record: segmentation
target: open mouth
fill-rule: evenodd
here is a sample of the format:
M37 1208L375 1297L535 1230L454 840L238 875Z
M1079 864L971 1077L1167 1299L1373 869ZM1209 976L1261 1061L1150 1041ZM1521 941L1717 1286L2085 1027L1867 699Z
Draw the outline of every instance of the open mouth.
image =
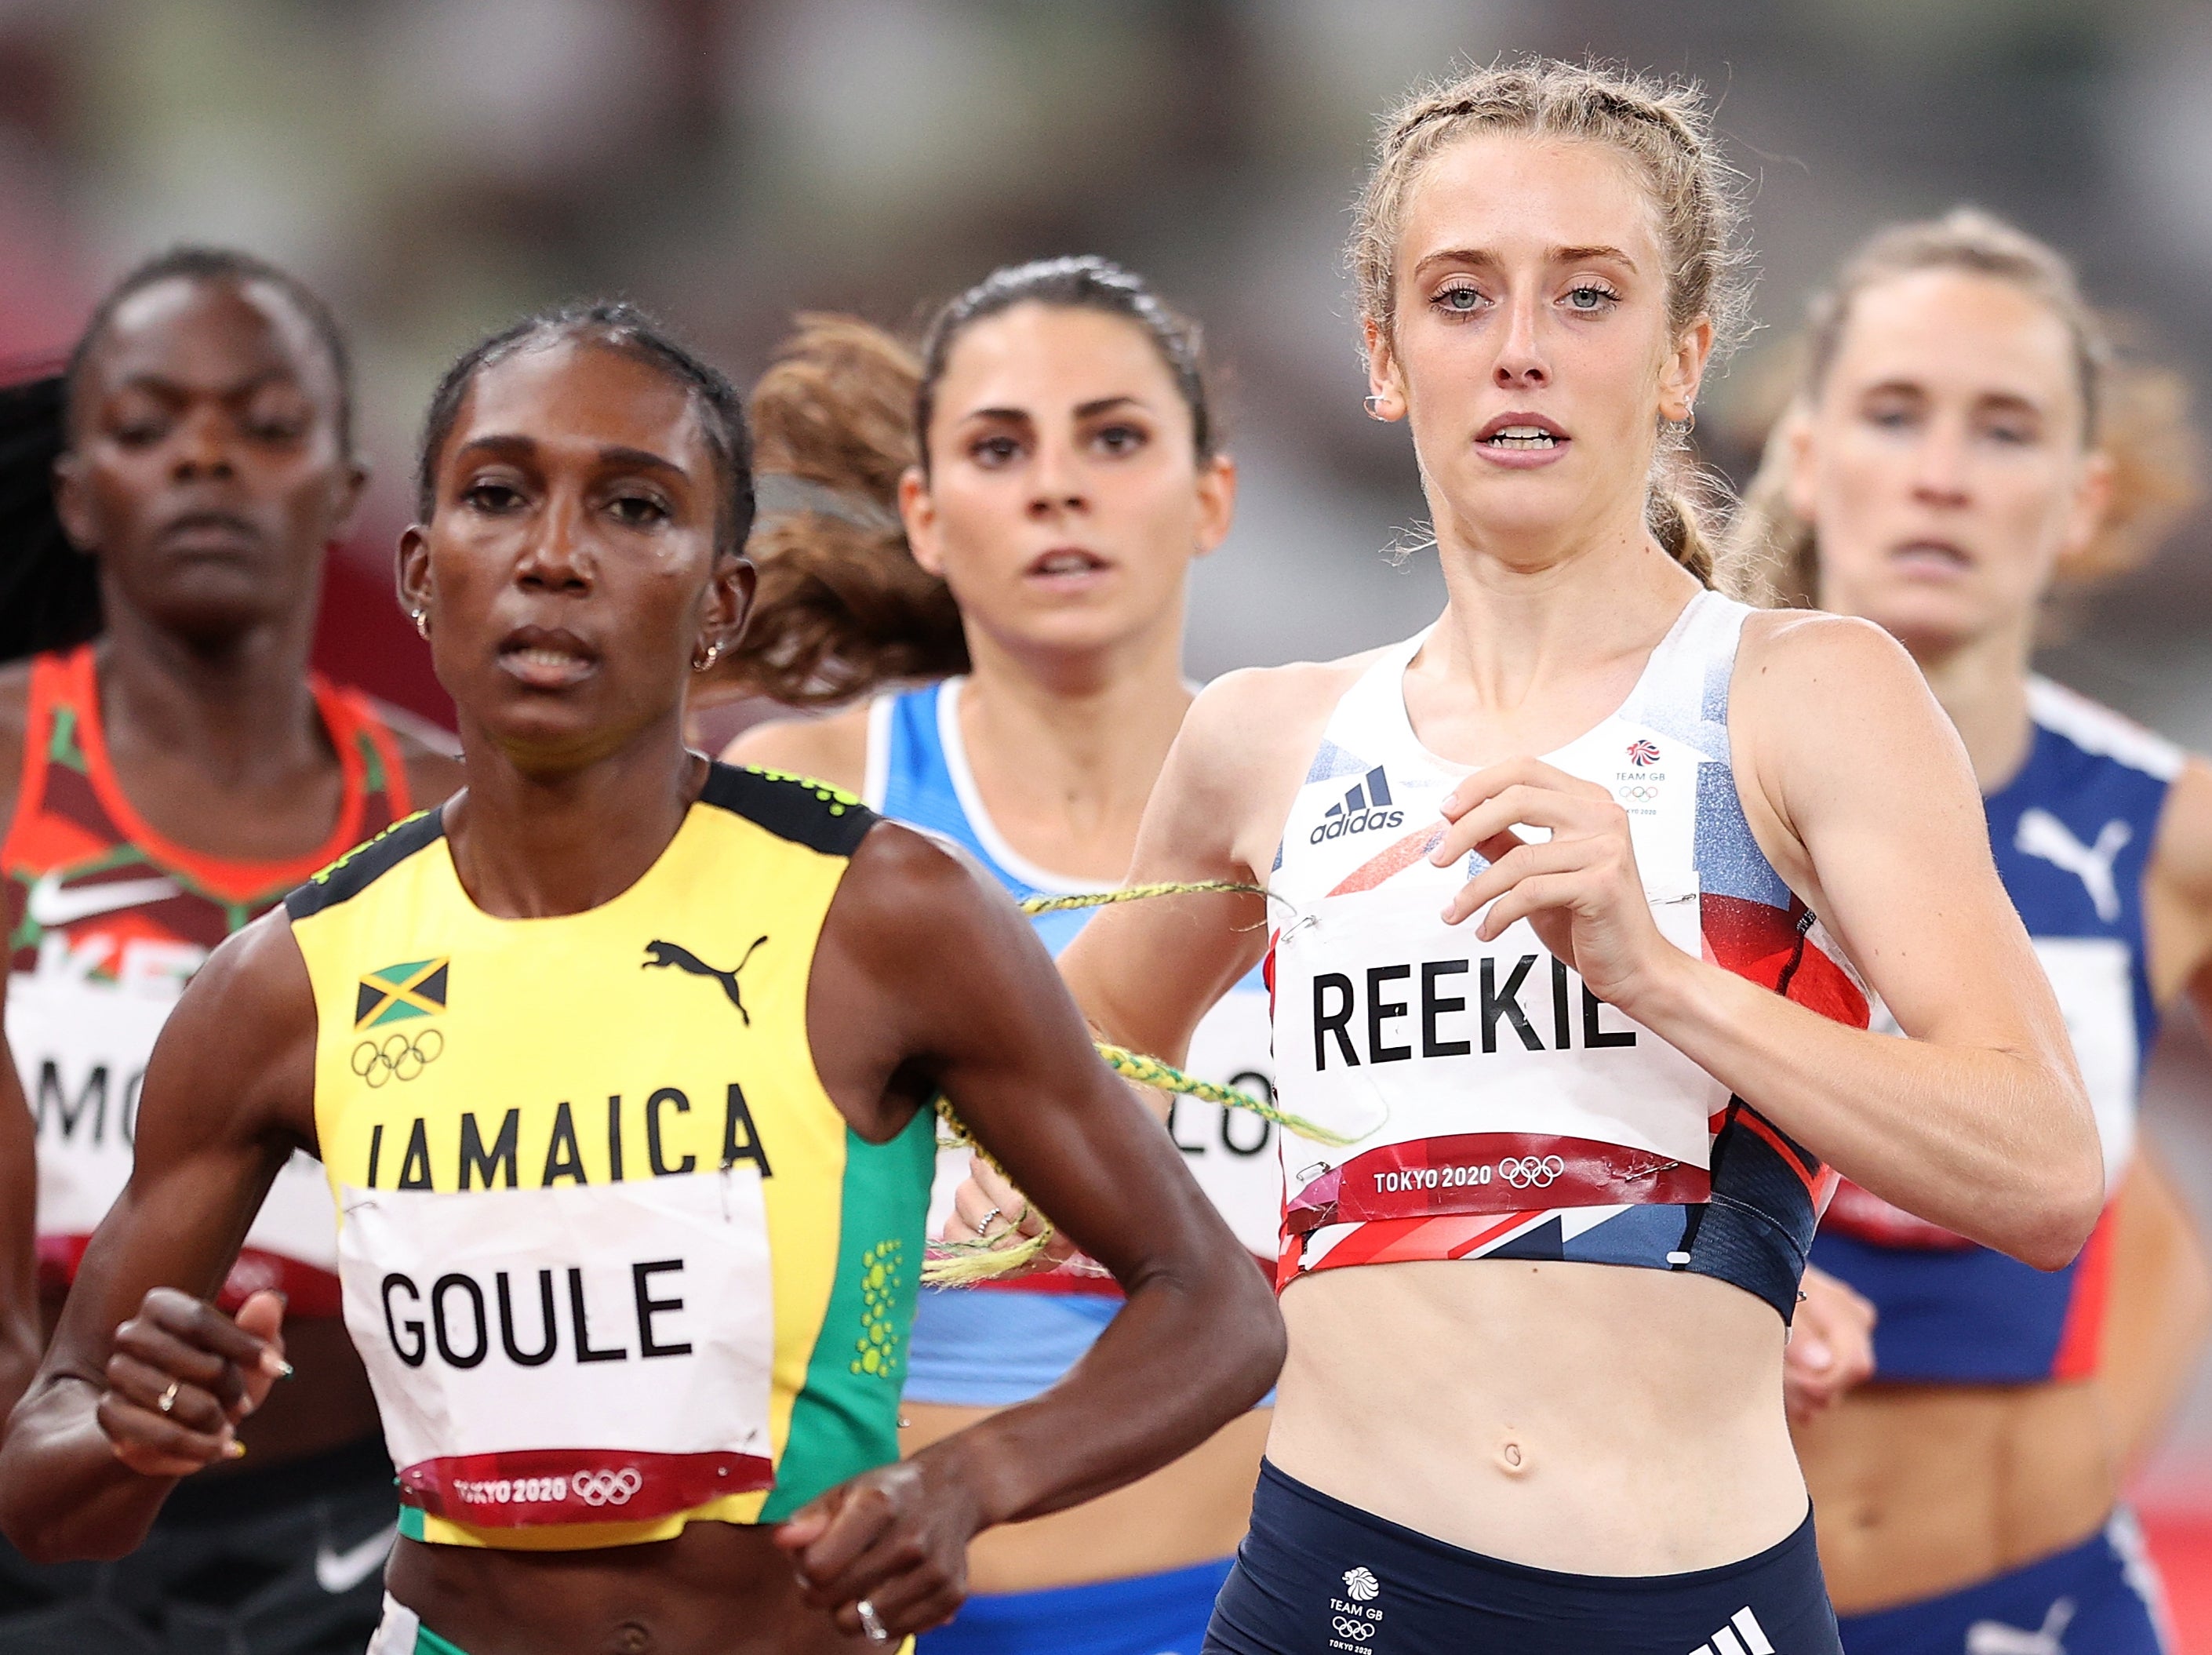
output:
M1494 454L1550 454L1563 449L1571 440L1554 422L1533 414L1516 412L1501 416L1486 423L1476 435L1476 445Z
M1964 572L1972 567L1972 560L1959 547L1950 543L1936 540L1915 540L1896 547L1891 554L1893 561L1908 569L1929 572L1948 574Z
M1075 581L1104 573L1112 567L1107 560L1077 546L1054 549L1033 558L1026 567L1025 573L1030 577L1062 582Z
M598 653L571 632L560 629L547 629L533 625L518 629L501 644L498 658L501 668L531 688L549 691L567 688L592 675L599 663Z

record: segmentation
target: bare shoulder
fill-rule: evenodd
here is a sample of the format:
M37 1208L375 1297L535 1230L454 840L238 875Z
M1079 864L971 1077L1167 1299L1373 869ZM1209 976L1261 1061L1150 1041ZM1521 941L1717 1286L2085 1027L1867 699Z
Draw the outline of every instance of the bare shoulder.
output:
M852 793L861 793L866 782L870 703L865 701L826 715L777 719L751 727L733 739L720 756L723 763L762 767L816 778Z
M842 928L858 925L859 934L846 933L841 939L861 955L902 969L914 962L960 956L956 937L996 912L1012 917L1016 911L1001 886L961 848L885 818L874 823L854 853L831 910Z
M1796 695L1811 692L1831 697L1854 689L1911 688L1924 697L1924 680L1906 650L1879 626L1859 618L1798 610L1758 611L1746 619L1735 677L1735 693Z
M1303 764L1340 698L1382 651L1376 650L1326 663L1297 662L1273 667L1239 669L1214 678L1201 690L1185 718L1181 741L1213 758L1232 761L1248 775L1255 766L1268 768L1288 754Z

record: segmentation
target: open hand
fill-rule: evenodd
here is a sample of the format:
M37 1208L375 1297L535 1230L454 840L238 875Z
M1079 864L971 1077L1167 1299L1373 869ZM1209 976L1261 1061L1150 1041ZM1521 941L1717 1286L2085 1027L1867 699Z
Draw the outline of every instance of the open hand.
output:
M280 1333L285 1303L281 1294L265 1290L249 1296L234 1320L205 1301L171 1287L149 1289L137 1316L117 1328L96 1416L118 1460L145 1476L162 1477L185 1476L216 1461L243 1455L234 1428L262 1403L275 1380L290 1372Z
M1010 1248L1036 1238L1046 1230L1046 1220L1003 1174L980 1155L971 1158L969 1175L956 1193L953 1209L945 1222L943 1238L950 1242L985 1241L1000 1248ZM1056 1232L1046 1244L1037 1260L1037 1268L1050 1268L1074 1256L1073 1245Z

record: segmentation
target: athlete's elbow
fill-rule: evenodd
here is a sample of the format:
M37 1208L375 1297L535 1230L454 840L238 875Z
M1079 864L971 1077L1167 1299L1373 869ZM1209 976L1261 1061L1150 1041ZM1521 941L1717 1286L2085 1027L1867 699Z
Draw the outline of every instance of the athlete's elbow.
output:
M2094 1135L2080 1152L2054 1158L2041 1170L2034 1190L2021 1207L2021 1232L2017 1245L2005 1249L2023 1262L2039 1270L2056 1271L2071 1263L2088 1240L2106 1206L2106 1186L2101 1153Z

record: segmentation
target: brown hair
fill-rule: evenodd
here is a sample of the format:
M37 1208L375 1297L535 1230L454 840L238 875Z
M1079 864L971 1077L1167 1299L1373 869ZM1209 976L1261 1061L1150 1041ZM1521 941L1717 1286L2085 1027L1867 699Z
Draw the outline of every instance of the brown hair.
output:
M911 422L921 366L915 353L884 332L854 318L805 313L751 392L749 409L763 510L746 551L759 569L757 599L741 646L715 676L719 682L798 706L830 706L894 680L940 677L966 671L969 656L957 606L945 582L920 568L907 545L897 508L898 478L918 457ZM799 487L777 490L782 479L799 479Z
M1082 256L1003 267L942 307L927 327L921 355L875 326L851 317L805 313L754 389L750 411L762 499L760 523L747 549L760 569L757 599L743 642L707 687L756 693L796 706L832 706L894 683L964 673L970 665L960 612L946 584L914 560L897 510L898 480L909 465L927 465L924 442L936 386L963 332L1024 302L1117 315L1145 331L1192 415L1194 447L1201 460L1215 453L1220 427L1212 411L1198 327L1165 305L1141 277L1102 259Z
M1420 88L1380 122L1373 165L1359 200L1348 250L1361 318L1388 336L1395 320L1395 262L1407 200L1428 161L1453 142L1481 133L1503 133L1589 141L1617 150L1636 167L1655 205L1666 261L1668 321L1678 335L1704 318L1713 326L1716 356L1735 344L1743 329L1750 286L1738 176L1718 153L1705 97L1695 83L1667 81L1595 64L1578 66L1540 56L1474 70L1449 83ZM1669 554L1710 586L1719 578L1705 524L1721 490L1688 459L1687 425L1662 427L1647 508L1647 525Z
M1814 526L1798 516L1790 504L1791 429L1819 399L1859 295L1888 280L1925 271L1955 271L2007 283L2042 303L2069 331L2084 415L2083 445L2103 453L2113 467L2112 497L2104 520L2091 544L2062 564L2059 578L2071 584L2094 581L2137 566L2202 497L2201 442L2190 417L2188 386L2172 371L2117 351L2109 327L2086 302L2069 261L2050 246L1979 209L1960 207L1937 219L1895 224L1875 233L1844 263L1834 283L1811 301L1795 391L1788 408L1769 434L1761 463L1729 535L1730 553L1756 574L1771 601L1810 607L1818 599L1818 550Z

